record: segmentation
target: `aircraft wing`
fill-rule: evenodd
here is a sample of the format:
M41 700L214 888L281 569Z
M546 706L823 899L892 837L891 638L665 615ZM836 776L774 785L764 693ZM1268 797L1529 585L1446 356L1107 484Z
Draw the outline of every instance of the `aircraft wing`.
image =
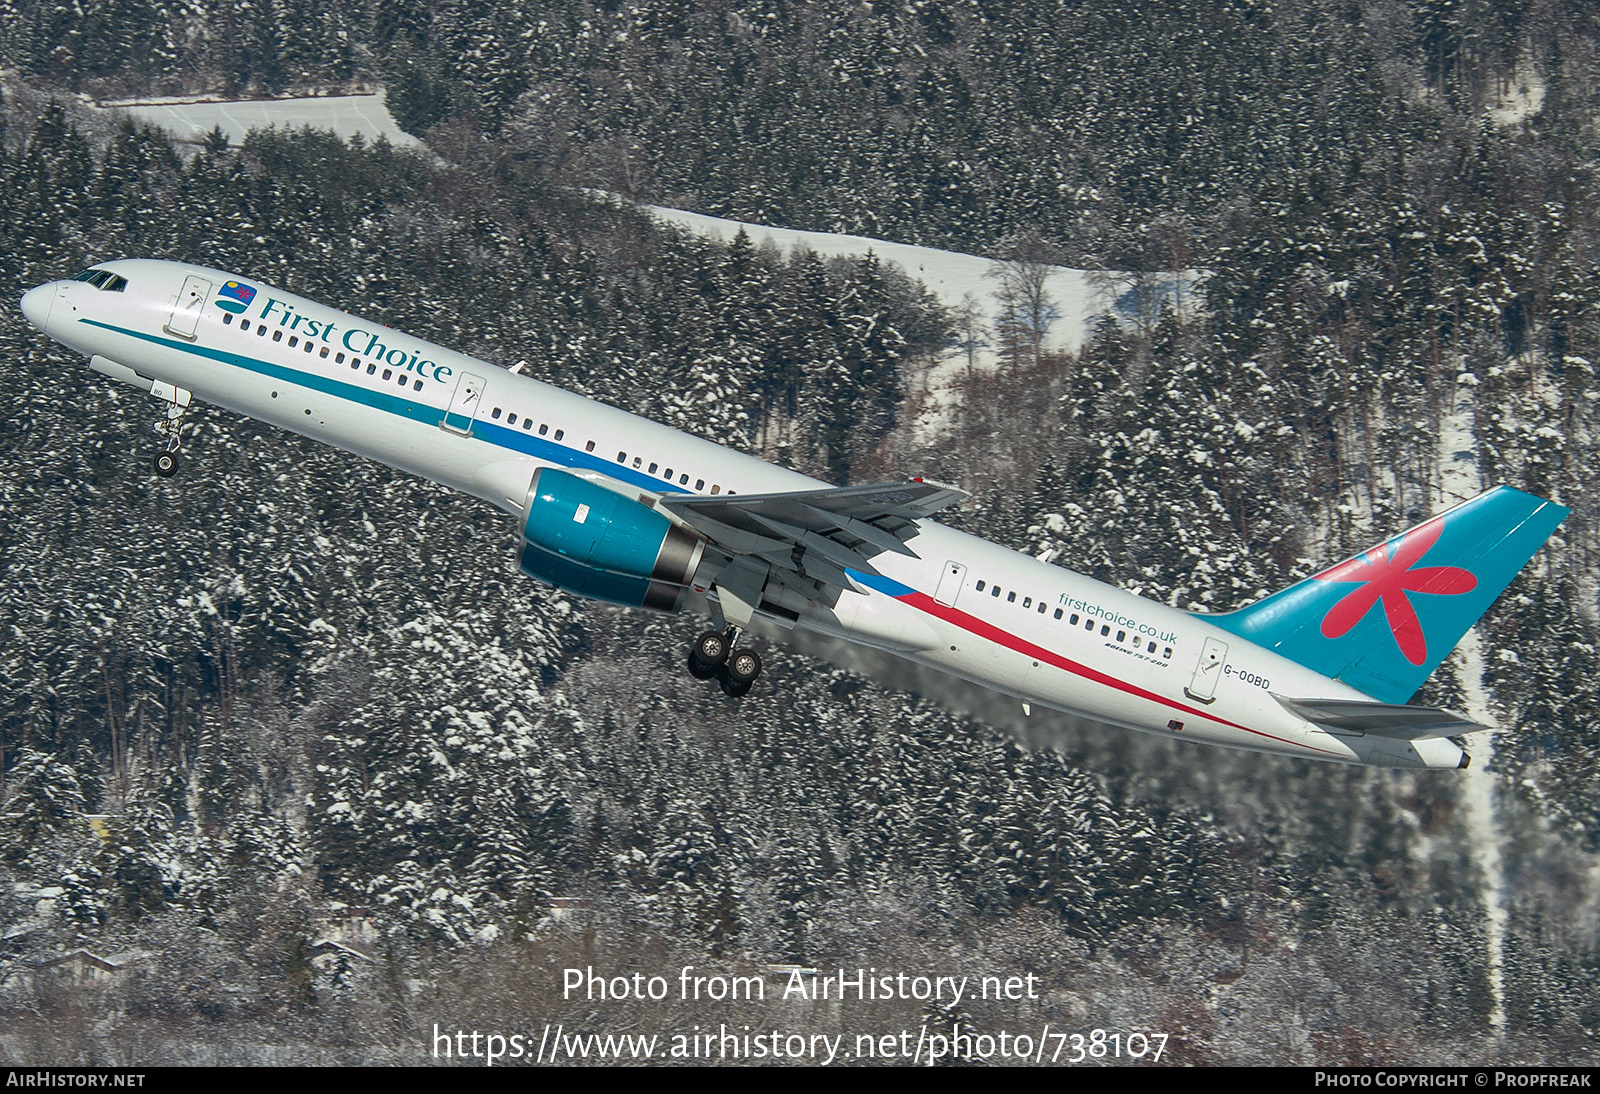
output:
M1292 698L1274 695L1275 699L1287 710L1332 733L1353 736L1369 735L1406 740L1446 737L1483 731L1489 728L1452 712L1438 708L1380 703L1371 701L1321 698Z
M918 521L967 497L966 493L951 486L920 480L774 494L663 496L658 504L707 537L713 547L728 557L729 565L715 583L724 596L731 591L749 603L759 603L759 593L769 576L817 600L827 586L850 588L846 569L878 576L870 559L886 551L917 558L905 542L916 534Z

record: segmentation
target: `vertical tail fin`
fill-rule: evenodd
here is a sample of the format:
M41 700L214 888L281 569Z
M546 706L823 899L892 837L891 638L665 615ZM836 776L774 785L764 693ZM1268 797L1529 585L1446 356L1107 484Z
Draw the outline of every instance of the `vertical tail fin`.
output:
M1565 518L1569 509L1502 485L1461 504L1380 545L1239 611L1203 617L1209 622L1327 676L1337 678L1384 703L1406 703Z

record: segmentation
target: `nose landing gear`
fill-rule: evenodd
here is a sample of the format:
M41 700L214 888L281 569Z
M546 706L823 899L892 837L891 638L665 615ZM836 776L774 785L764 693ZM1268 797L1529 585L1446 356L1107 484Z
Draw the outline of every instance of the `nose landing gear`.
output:
M165 436L165 448L155 455L152 462L154 471L160 478L172 477L178 469L183 417L190 404L190 392L177 388L160 390L166 386L158 384L153 393L165 395L171 392L166 401L165 416L157 425L157 432Z
M746 695L761 671L761 660L753 650L734 648L739 636L738 628L730 627L726 632L708 631L696 639L688 654L688 670L697 679L707 680L716 678L725 694L736 698Z

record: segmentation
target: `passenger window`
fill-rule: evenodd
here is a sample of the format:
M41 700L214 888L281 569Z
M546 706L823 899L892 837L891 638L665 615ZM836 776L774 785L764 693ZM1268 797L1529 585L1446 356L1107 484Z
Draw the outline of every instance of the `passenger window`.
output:
M704 489L705 485L705 480L699 478L696 482L695 489L697 492Z
M522 428L526 431L531 431L533 425L532 420L528 418L524 418Z
M256 332L258 337L265 336L267 329L264 323L258 323L256 327Z
M352 370L359 370L360 366L360 360L352 360L351 364Z
M993 586L991 590L991 597L999 597L1002 591L1001 587L997 586Z
M673 472L672 469L664 469L663 476L665 480L670 482L673 476Z
M1038 605L1037 612L1040 614L1044 614L1046 610L1047 606L1041 599Z
M1102 637L1109 635L1110 631L1109 625L1103 625L1100 632Z
M1063 616L1063 609L1058 608L1053 611L1053 618L1059 621Z
M543 436L548 433L548 428L547 424L540 424L538 431L539 435Z
M1119 643L1125 642L1126 632L1119 629L1116 636L1116 641Z
M283 331L279 329L273 332L272 340L275 342L281 342L283 337Z
M419 379L414 382L414 390L419 391L423 390L423 382Z
M248 319L243 319L240 324L242 332L249 332L251 324Z
M1166 659L1170 659L1173 655L1173 649L1165 646L1163 656Z
M617 457L617 462L622 463L626 463L626 453L620 450Z
M367 375L372 375L376 373L377 367L375 363L369 363L366 368Z
M642 457L634 456L632 463L632 467L636 469L640 468L642 464Z
M231 325L233 321L233 317L232 313L225 313L223 316L223 321L224 325Z
M393 374L391 369L385 369L382 375L382 379L386 382L391 379Z
M679 481L680 485L687 485L689 477L687 473L680 474Z
M342 364L345 360L345 356L342 351L335 354L335 362Z
M1032 597L1025 597L1024 599L1023 606L1026 608L1032 608Z
M714 484L711 489L711 494L715 495L720 493L720 485Z
M648 466L648 473L653 475L657 472L658 464L653 462Z
M1080 618L1077 613L1073 613L1070 617L1069 621L1069 625L1074 626L1078 624Z
M314 344L308 339L304 344L304 352L308 354L312 353L315 348ZM326 354L326 350L324 350L324 355Z
M1148 643L1147 653L1153 654L1156 650L1156 645L1153 641Z
M517 416L514 412L507 415L507 425L515 425L517 420Z
M500 418L502 413L502 408L496 407L492 410L491 418L497 420Z
M320 358L324 359L328 358L330 354L330 349L324 345L321 349L319 354Z
M975 588L979 592L984 591L986 584L984 580L981 579L977 581Z
M1017 594L1013 591L1007 595L1007 603L1015 603L1017 598Z
M1096 622L1091 618L1085 620L1085 630L1092 632L1095 628Z
M299 341L298 336L291 336L289 339L289 348L297 348Z

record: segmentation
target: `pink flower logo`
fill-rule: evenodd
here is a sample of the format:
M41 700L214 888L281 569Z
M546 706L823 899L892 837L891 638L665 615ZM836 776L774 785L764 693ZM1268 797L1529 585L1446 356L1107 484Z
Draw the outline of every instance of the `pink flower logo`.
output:
M1316 576L1318 580L1332 583L1355 582L1362 583L1334 604L1322 620L1321 633L1332 640L1347 634L1381 600L1386 622L1401 652L1412 665L1422 665L1428 655L1421 623L1407 594L1460 595L1475 589L1478 580L1470 571L1452 566L1413 568L1437 541L1442 531L1442 517L1423 524L1403 537L1389 557L1382 545Z

